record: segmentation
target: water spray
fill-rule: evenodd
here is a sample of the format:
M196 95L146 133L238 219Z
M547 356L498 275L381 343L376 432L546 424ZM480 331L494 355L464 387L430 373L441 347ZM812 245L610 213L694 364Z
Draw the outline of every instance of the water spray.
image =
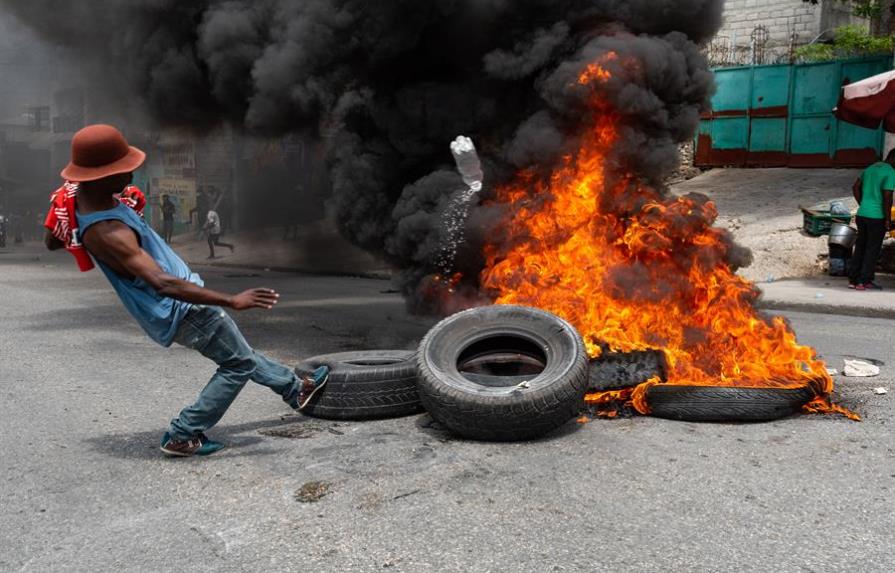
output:
M464 229L473 197L482 189L483 173L481 163L472 140L468 137L460 135L450 143L450 147L457 169L467 187L461 191L455 192L443 215L444 238L438 260L438 266L441 271L441 281L449 286L454 273L454 264L459 246L465 239Z

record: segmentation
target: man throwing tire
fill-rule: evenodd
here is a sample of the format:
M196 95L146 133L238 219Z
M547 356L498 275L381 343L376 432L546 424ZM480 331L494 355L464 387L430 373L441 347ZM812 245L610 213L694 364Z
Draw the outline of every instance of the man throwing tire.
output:
M328 380L329 368L323 365L306 379L300 379L287 367L252 349L223 307L239 310L273 308L280 296L273 290L259 287L232 296L204 288L202 279L129 207L115 198L132 180L132 172L143 163L146 154L129 144L118 130L108 125L91 125L76 133L72 141L72 160L60 174L67 180L78 184L70 189L75 195L76 207L70 219L75 224L50 226L45 241L50 250L83 245L106 276L126 308L153 340L166 347L175 342L199 352L220 366L193 404L186 407L172 421L161 442L161 451L174 456L208 455L224 448L223 444L208 439L204 433L219 421L248 380L269 387L293 408L302 409Z

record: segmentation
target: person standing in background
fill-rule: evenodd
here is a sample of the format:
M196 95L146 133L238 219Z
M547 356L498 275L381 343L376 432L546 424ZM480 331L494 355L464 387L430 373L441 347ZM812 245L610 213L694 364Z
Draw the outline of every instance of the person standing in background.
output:
M38 239L39 240L43 238L44 230L44 224L45 218L43 213L38 210L36 213L36 217L35 221L37 225L35 229L35 234Z
M849 288L861 291L883 289L874 282L876 268L885 235L891 228L891 214L895 184L895 150L891 150L883 162L877 162L865 169L861 176L853 184L853 194L859 206L856 217L858 234L849 276Z
M197 238L200 236L204 228L204 223L207 219L207 215L210 208L210 204L209 197L204 186L200 185L197 190L196 201L196 205L189 214L191 224L193 212L197 214L196 223L197 227Z
M163 226L163 238L166 243L170 244L173 236L174 220L174 216L176 211L176 207L168 194L164 194L162 202Z
M32 210L28 209L25 213L23 222L25 239L26 241L30 241L35 239L34 229L33 229L31 224L34 220L34 214Z
M24 242L22 216L19 212L12 212L10 216L11 222L11 231L13 238L14 244L23 244Z

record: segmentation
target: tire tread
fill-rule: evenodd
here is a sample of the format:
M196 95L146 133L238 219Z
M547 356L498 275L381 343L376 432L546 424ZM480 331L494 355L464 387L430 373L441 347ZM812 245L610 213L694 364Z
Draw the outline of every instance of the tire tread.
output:
M757 388L681 386L673 385L658 385L650 388L647 395L648 403L653 416L677 420L717 422L749 422L770 421L793 414L814 397L814 391L808 386L797 388Z
M417 370L414 351L358 351L352 352L322 355L306 359L294 369L299 376L307 376L323 363L332 367L329 381L316 398L301 412L313 417L338 420L364 420L397 417L416 414L423 410L417 389ZM343 362L352 358L377 357L390 354L403 360L395 364L372 365L360 366Z
M535 439L563 425L580 411L588 384L588 366L586 352L583 342L577 334L574 363L567 378L555 382L549 391L534 392L520 399L504 402L492 396L481 396L460 390L441 381L426 360L424 352L439 324L426 335L421 343L417 358L420 399L433 418L455 433L467 438L496 441L511 441Z

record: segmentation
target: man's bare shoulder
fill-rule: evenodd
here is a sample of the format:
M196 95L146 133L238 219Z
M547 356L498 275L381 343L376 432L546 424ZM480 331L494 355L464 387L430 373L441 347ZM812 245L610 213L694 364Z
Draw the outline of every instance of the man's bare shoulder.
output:
M104 220L93 224L85 231L83 239L89 250L119 252L129 252L140 247L135 232L126 224L118 220Z

